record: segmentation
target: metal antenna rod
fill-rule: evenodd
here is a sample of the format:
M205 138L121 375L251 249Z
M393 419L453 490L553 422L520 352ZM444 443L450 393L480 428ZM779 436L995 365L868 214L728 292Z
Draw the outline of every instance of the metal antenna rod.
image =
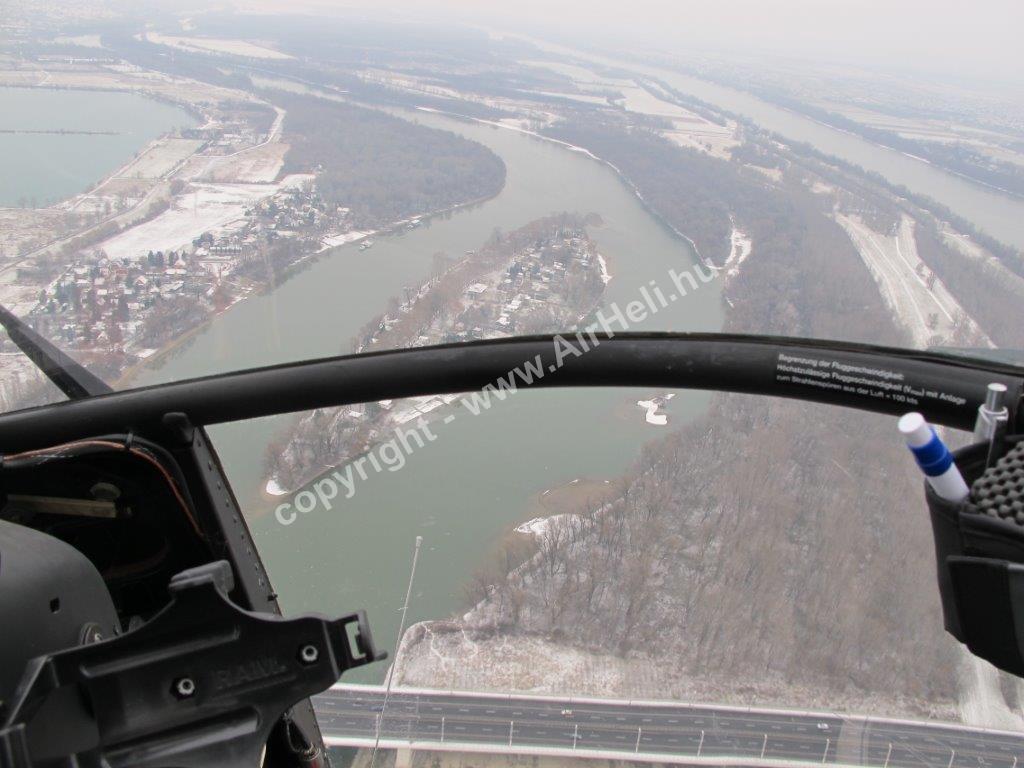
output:
M387 675L384 699L377 721L374 747L371 756L369 768L373 768L379 747L382 725L389 698L392 682L399 660L399 651L401 643L414 581L417 563L422 541L422 536L416 536L415 545L407 590L404 603L401 612L401 617L398 634L395 645L394 659Z

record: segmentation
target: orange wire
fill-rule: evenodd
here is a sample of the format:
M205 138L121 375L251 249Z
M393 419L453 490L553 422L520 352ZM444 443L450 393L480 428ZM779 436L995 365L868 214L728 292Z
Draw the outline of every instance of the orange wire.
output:
M90 439L71 442L51 447L7 455L5 459L18 459L35 457L82 446L96 446L107 447L120 451L126 451L133 455L146 461L157 469L170 487L175 497L196 534L201 538L205 538L196 520L173 478L162 464L146 452L111 441Z

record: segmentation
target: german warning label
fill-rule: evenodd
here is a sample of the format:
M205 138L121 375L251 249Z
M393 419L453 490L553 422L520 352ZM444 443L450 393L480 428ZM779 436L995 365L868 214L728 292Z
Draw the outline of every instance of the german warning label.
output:
M815 356L801 356L779 352L776 367L776 382L813 387L859 397L883 400L910 406L919 406L930 400L939 400L953 405L962 406L967 402L964 397L939 390L913 385L903 372L884 367L856 364L829 357Z

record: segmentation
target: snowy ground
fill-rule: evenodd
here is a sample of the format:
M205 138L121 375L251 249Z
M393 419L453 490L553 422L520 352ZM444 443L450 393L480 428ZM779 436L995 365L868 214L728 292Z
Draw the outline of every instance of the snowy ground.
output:
M608 102L606 97L599 95L583 94L567 92L545 91L530 91L529 93L569 100L589 104L607 105Z
M287 490L280 486L275 479L272 478L267 481L265 488L266 493L272 496L283 496L287 494Z
M730 255L722 266L727 279L731 279L738 275L742 264L748 258L752 251L752 240L735 226L735 221L733 221L733 226L730 237Z
M878 285L884 299L897 321L911 333L915 347L927 347L937 338L946 344L966 335L977 343L993 347L991 341L963 309L944 285L918 257L913 231L913 220L904 215L895 234L885 235L870 228L859 217L836 214L836 219L847 232Z
M924 708L914 702L881 699L876 696L838 695L827 690L802 688L768 677L741 684L686 674L665 660L621 657L602 653L593 653L531 635L472 632L449 620L414 624L404 635L394 684L398 685L488 691L605 696L619 698L663 698L679 701L786 707L919 718L926 717L957 720L957 711L951 706Z
M170 209L150 220L108 239L99 245L111 258L135 258L151 250L177 249L191 244L192 240L205 232L221 229L229 229L244 218L244 212L257 202L273 195L281 189L298 185L313 178L307 175L297 174L286 177L278 184L194 184L183 194L175 198Z
M639 86L632 85L618 88L625 96L624 105L627 111L653 116L694 123L704 123L703 118L688 110L671 102L660 99L647 90Z
M545 517L535 517L517 526L514 530L519 533L532 535L541 538L547 535L550 530L552 525L557 523L561 519L568 516L564 514Z
M623 98L620 103L626 111L671 120L672 128L663 130L662 135L681 146L698 150L725 159L729 159L731 148L737 145L735 124L731 122L724 126L709 121L697 114L673 102L669 94L664 93L656 83L646 82L646 89L632 79L605 77L585 67L557 62L524 60L519 63L553 71L572 79L574 87L578 88L583 94L570 92L554 94L566 98L594 103L605 102L608 92L619 92Z
M148 42L191 51L220 53L247 57L280 60L292 59L292 56L262 45L255 44L244 40L230 39L171 36L148 32L145 36Z
M17 316L21 317L28 314L38 303L39 285L29 285L16 283L16 268L0 272L0 304Z
M162 178L180 165L203 145L203 140L168 138L153 142L141 155L112 178L155 179Z
M375 229L365 231L352 231L322 238L322 243L325 248L335 247L360 240L371 236L376 233Z
M652 116L666 118L672 121L673 128L661 132L670 140L681 146L705 152L722 159L730 159L730 149L739 143L735 138L736 126L732 123L722 126L707 120L699 115L669 101L667 96L663 99L643 88L636 86L621 89L626 97L625 108L630 111ZM653 84L649 84L650 88L658 88Z
M13 399L17 398L20 393L42 381L43 375L31 360L18 350L10 352L0 352L0 413L9 410Z
M53 43L60 45L67 45L81 47L103 48L101 36L97 34L86 34L75 36L59 36L54 38Z
M267 183L274 182L282 170L289 145L282 141L283 125L286 114L285 110L261 101L264 106L272 107L275 112L275 119L268 130L266 138L256 145L244 148L226 155L206 156L197 156L182 173L183 177L196 181L243 183Z
M276 180L284 164L284 158L290 146L280 141L273 141L243 151L234 155L209 159L201 166L199 173L204 180L216 182L256 183L270 183Z
M1000 672L988 663L970 654L966 649L962 649L962 657L959 672L959 682L960 694L959 711L960 719L967 724L999 729L1016 730L1024 729L1024 718L1019 711L1012 710L1006 702L1000 684ZM1019 680L1015 680L1018 690L1018 698L1021 690Z

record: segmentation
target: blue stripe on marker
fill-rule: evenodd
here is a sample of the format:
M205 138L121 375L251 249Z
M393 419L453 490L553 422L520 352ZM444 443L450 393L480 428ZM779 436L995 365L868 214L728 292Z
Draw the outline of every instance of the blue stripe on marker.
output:
M953 463L952 455L932 428L932 439L925 445L918 447L910 447L911 451L914 455L919 466L926 475L935 476L943 474Z

